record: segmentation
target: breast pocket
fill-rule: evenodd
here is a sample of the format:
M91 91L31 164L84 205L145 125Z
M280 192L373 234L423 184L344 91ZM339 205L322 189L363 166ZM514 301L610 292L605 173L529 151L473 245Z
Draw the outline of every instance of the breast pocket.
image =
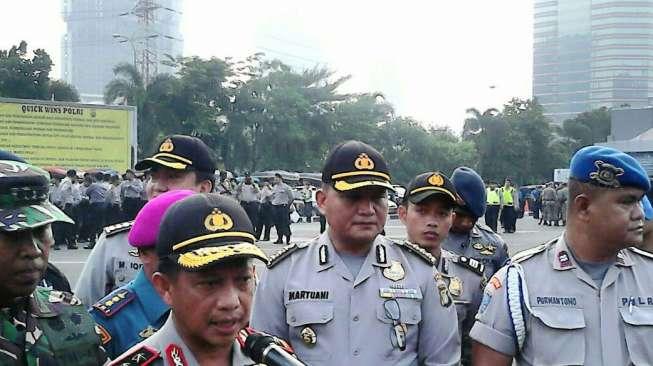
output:
M329 334L328 323L333 320L334 312L334 305L329 302L313 302L305 301L286 304L286 317L289 328L290 341L294 349L302 360L313 361L321 361L328 360L332 351L325 339L330 339Z
M628 352L634 365L650 365L653 360L653 349L651 346L651 337L653 334L653 308L634 307L630 308L625 307L619 309L622 318L624 322L624 330Z
M551 366L564 365L583 365L585 357L585 336L584 332L586 325L583 310L576 308L550 307L533 307L532 312L533 317L530 323L530 329L527 329L527 347L524 351L524 357L533 359L533 365L547 365Z
M388 346L378 349L379 354L383 354L383 358L390 360L400 358L404 352L410 352L415 350L418 343L419 333L419 324L422 320L421 309L421 301L412 299L388 299L380 303L377 307L377 317L380 322L384 323L382 334L377 335L383 340L380 344ZM397 334L395 328L397 322L405 324L405 339L406 348L403 352L398 346ZM398 307L399 311L395 311Z

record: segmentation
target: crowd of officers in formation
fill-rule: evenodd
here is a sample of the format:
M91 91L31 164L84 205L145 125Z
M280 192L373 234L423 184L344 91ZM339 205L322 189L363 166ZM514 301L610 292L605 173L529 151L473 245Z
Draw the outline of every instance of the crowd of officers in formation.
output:
M308 242L290 244L270 258L256 245L257 234L248 206L224 194L212 193L216 188L209 149L199 138L177 135L165 138L156 154L137 163L136 169L150 172L145 188L148 201L137 213L134 221L104 228L91 253L72 295L44 277L53 240L52 223L73 223L69 215L48 201L49 174L7 153L0 158L0 365L247 365L265 363L266 352L254 350L247 337L267 333L278 351L307 365L511 365L514 359L521 365L649 365L653 360L653 289L653 255L635 247L642 244L645 220L653 219L653 209L642 198L651 187L644 169L634 158L608 147L585 147L571 158L567 224L562 236L509 258L506 245L491 227L478 223L493 199L478 173L461 166L449 176L439 171L424 172L411 179L397 213L406 230L406 241L395 242L381 234L387 219L388 191L393 189L388 165L377 149L356 140L335 145L324 162L321 187L314 199L328 225L323 233ZM511 206L507 196L499 195L504 207ZM255 274L254 260L266 264Z
M533 215L535 219L539 219L538 225L553 226L566 225L567 211L567 202L569 198L569 190L566 182L550 182L543 186L538 186L532 193L532 197L534 210Z

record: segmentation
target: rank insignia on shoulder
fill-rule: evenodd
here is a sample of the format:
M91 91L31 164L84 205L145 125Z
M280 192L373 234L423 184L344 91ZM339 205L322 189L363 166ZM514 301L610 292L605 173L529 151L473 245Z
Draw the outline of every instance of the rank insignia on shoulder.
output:
M93 309L94 308L100 311L104 316L109 317L113 316L119 310L132 301L136 297L134 293L130 291L124 289L120 289L113 292L93 305Z
M288 245L283 248L274 254L269 258L268 267L268 268L272 268L273 267L298 249L299 249L297 245L295 243Z
M109 237L122 232L129 231L133 225L133 221L127 221L129 222L125 222L113 225L108 226L103 229L106 236L107 237Z
M110 363L109 362L109 366L146 366L152 364L156 360L160 358L160 352L154 348L146 345L139 345L129 350L124 354L120 357Z
M395 242L399 247L407 249L410 252L416 255L429 264L434 265L436 261L434 257L429 253L421 247L408 241L402 242Z
M188 365L182 349L175 344L169 344L165 351L166 357L168 364L178 366L184 366Z

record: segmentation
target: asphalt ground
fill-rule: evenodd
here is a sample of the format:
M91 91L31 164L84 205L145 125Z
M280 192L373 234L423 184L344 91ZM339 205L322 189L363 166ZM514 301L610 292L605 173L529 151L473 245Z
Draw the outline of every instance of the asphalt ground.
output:
M499 233L508 244L511 255L545 242L559 235L563 231L562 227L539 226L532 217L525 217L517 221L517 232L509 234ZM63 271L74 288L90 250L81 248L76 250L63 249L59 251L51 251L50 261ZM296 242L309 240L319 235L319 223L300 223L292 224L291 229L293 233L291 241ZM386 225L386 235L395 240L405 240L405 229L398 219L390 219ZM270 255L281 249L283 245L274 244L269 241L263 241L258 243L266 253ZM271 237L274 241L276 237L273 228ZM264 266L257 266L258 271L264 270Z

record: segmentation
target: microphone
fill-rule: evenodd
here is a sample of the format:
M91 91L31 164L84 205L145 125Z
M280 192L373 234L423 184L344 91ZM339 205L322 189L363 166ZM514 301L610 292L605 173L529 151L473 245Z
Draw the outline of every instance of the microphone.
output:
M250 333L246 338L242 348L244 353L254 361L254 362L266 364L268 366L307 366L302 362L300 361L279 345L275 337L259 333Z

